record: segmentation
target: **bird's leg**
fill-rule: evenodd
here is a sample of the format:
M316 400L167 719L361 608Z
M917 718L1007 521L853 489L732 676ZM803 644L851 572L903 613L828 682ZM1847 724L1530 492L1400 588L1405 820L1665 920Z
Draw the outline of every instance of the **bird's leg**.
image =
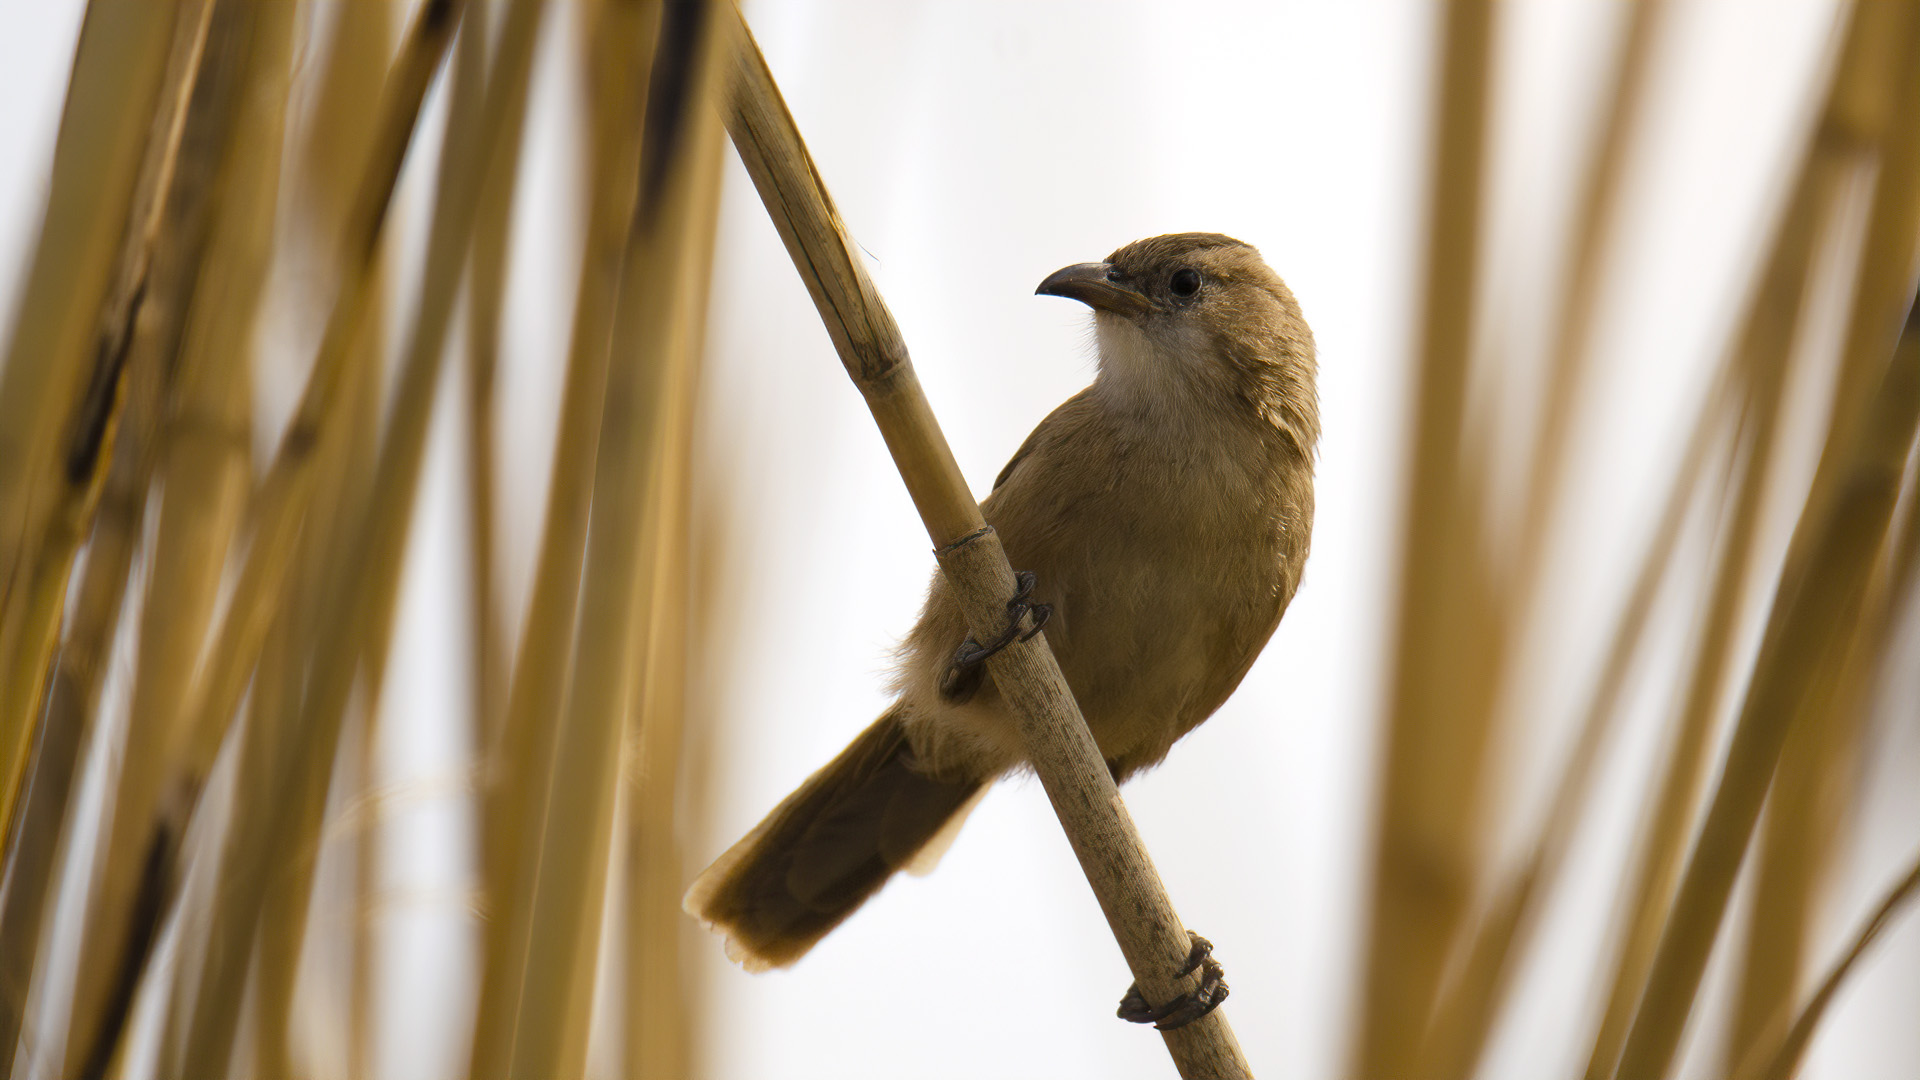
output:
M963 681L963 675L994 654L1017 641L1026 641L1039 633L1053 612L1050 605L1028 601L1036 584L1036 577L1031 571L1020 571L1015 574L1017 590L1006 606L1009 618L1006 628L992 641L984 646L977 644L970 634L958 648L942 681L942 695L950 700L955 699L969 682L977 686L977 679ZM1032 617L1032 626L1023 632L1020 623L1030 613Z
M1170 1030L1184 1026L1207 1015L1227 998L1229 991L1221 964L1211 956L1212 943L1203 937L1188 930L1192 947L1186 962L1175 975L1182 978L1198 969L1201 973L1201 985L1196 989L1180 995L1158 1007L1150 1006L1141 994L1136 982L1122 999L1116 1016L1133 1023L1153 1023L1157 1030Z

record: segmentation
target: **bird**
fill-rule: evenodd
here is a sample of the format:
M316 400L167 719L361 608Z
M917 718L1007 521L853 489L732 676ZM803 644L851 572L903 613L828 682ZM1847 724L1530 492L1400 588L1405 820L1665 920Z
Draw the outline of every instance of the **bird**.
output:
M1271 637L1300 584L1311 541L1314 461L1320 432L1314 340L1293 293L1253 246L1219 233L1175 233L1129 243L1099 262L1069 265L1043 279L1035 294L1073 299L1091 307L1098 366L1093 382L1050 413L1014 453L979 506L1013 566L1023 569L1014 623L1030 605L1116 783L1154 765L1230 696ZM682 907L726 940L726 954L751 972L791 966L902 870L928 872L991 784L1026 764L1017 722L995 684L942 576L935 571L919 618L898 649L891 705L837 757L816 772L690 883Z

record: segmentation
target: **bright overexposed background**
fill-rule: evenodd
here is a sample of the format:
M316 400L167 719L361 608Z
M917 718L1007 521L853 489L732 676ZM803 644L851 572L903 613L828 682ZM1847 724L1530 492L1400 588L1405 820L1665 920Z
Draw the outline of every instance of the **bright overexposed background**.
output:
M1357 981L1401 489L1438 5L1425 2L924 2L763 0L745 9L821 170L912 348L916 367L966 475L980 494L1027 431L1094 373L1085 309L1031 292L1046 273L1156 232L1222 230L1256 244L1298 295L1318 341L1323 418L1313 555L1293 608L1234 698L1125 794L1184 920L1217 943L1233 990L1228 1012L1257 1073L1273 1078L1338 1075ZM687 793L691 876L883 709L889 650L914 619L932 565L925 533L750 184L729 159L700 417L702 551L728 647L702 661L689 736L712 784ZM1018 778L993 790L933 876L898 880L792 970L750 977L724 962L717 942L688 929L705 1005L700 1057L712 1078L1168 1076L1159 1036L1112 1018L1129 976L1037 783ZM1592 572L1555 575L1561 630L1590 656L1647 530L1649 492L1666 472L1747 285L1831 48L1836 4L1814 0L1675 2L1635 163L1576 474L1584 508L1554 558ZM445 423L415 550L383 712L387 813L383 1076L448 1076L467 1041L448 975L469 970L471 866L455 713L458 569L431 569L458 506ZM1618 26L1614 1L1504 3L1485 306L1517 351L1553 294L1568 200ZM1657 740L1647 723L1627 726L1603 774L1607 826L1583 833L1488 1073L1519 1080L1575 1073L1584 1062L1615 892ZM518 231L503 377L504 555L519 582L536 542L575 257L534 223ZM9 313L37 217L81 4L5 0L0 13L0 292ZM1805 1075L1895 1080L1920 1061L1920 923L1909 919L1869 959L1835 1006ZM1893 724L1861 788L1863 824L1820 938L1826 956L1920 836L1920 730ZM1585 669L1541 669L1524 690L1542 718L1527 755L1506 762L1516 843L1555 773ZM541 63L520 199L549 207L574 197L567 63ZM1910 625L1890 701L1920 701L1920 637ZM568 50L563 4L542 48ZM1683 1076L1718 1059L1698 1039Z

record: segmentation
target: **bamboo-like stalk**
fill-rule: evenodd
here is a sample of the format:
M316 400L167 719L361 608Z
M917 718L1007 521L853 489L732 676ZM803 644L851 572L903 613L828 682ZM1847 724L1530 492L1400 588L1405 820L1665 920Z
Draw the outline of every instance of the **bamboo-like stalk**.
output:
M1773 1023L1790 1008L1800 987L1804 959L1822 892L1837 855L1830 838L1846 834L1862 755L1866 751L1873 691L1885 665L1901 598L1911 594L1920 565L1920 501L1911 485L1904 496L1905 522L1894 534L1894 555L1870 584L1864 614L1852 629L1846 657L1834 673L1838 683L1825 714L1796 717L1767 807L1736 997L1728 1074L1735 1074L1741 1049L1767 1043Z
M330 253L332 236L348 213L356 182L372 149L369 132L359 120L379 107L380 86L395 39L390 10L379 4L331 4L333 19L315 102L301 148L302 174L309 179L300 208L308 236L327 239L308 245ZM338 509L343 485L363 493L370 489L378 448L381 384L363 364L356 384L342 395L349 446L341 463L345 475L321 480L315 506L335 505L333 510L320 509L314 520L332 523L328 546L336 550L347 546L348 513ZM376 1007L374 920L363 909L351 916L345 978L346 1041L344 1056L350 1076L370 1075ZM371 902L378 850L369 829L355 833L352 896L356 909ZM385 266L374 266L374 296L362 321L360 350L379 355L386 330ZM361 737L357 779L371 783L374 740ZM362 728L371 723L372 710L362 712ZM258 1048L263 1055L271 1049L263 1037Z
M1828 837L1837 829L1845 798L1840 789L1847 785L1865 723L1859 678L1849 673L1860 665L1873 614L1853 627L1835 627L1845 657L1821 673L1832 683L1813 696L1825 705L1819 715L1796 717L1782 756L1756 858L1756 883L1733 1015L1732 1047L1751 1045L1766 1022L1796 995ZM1861 262L1863 271L1857 285L1830 423L1839 428L1859 408L1858 400L1905 300L1916 247L1914 232L1920 229L1920 140L1907 120L1920 101L1920 24L1907 32L1907 77L1888 107L1894 121L1884 151ZM1875 266L1888 268L1878 275L1865 272ZM1877 613L1877 603L1870 601L1866 610Z
M595 459L600 431L615 301L636 200L646 77L658 28L658 5L601 2L589 10L585 40L591 160L586 229L547 504L531 596L518 643L504 724L498 741L485 758L482 867L488 917L483 929L483 971L470 1070L475 1080L506 1076L510 1041L525 975L532 875L551 773L566 677L572 654Z
M120 377L126 385L123 430L115 441L95 538L118 580L107 586L117 594L126 588L127 561L147 513L149 489L159 457L164 412L179 396L182 345L193 313L202 317L217 302L200 298L200 281L217 211L219 188L228 166L244 94L250 83L256 12L251 7L224 0L194 14L194 81L177 123L179 135L166 190L147 240L139 303L128 317L134 321ZM76 992L67 1033L67 1067L87 1076L102 1072L134 989L138 967L126 963L129 949L144 952L145 944L115 935L126 923L103 924L104 940L91 941ZM85 721L90 723L98 689L87 691ZM104 901L131 899L131 893L105 896Z
M1422 1057L1438 1076L1471 1076L1510 988L1515 964L1523 957L1539 924L1537 902L1558 873L1588 800L1605 743L1613 730L1628 678L1647 641L1646 631L1662 589L1680 570L1675 554L1712 462L1731 453L1731 370L1723 368L1715 386L1703 402L1656 528L1640 563L1634 586L1616 624L1606 658L1590 692L1578 731L1537 837L1520 864L1488 902L1457 976L1440 1000Z
M1617 1076L1638 1078L1664 1076L1673 1058L1790 724L1796 716L1822 713L1836 683L1828 673L1845 659L1844 636L1833 632L1858 618L1872 568L1889 524L1920 414L1920 312L1908 312L1908 328L1888 363L1867 347L1880 335L1857 330L1859 323L1876 321L1886 290L1873 280L1888 274L1909 286L1915 245L1913 211L1920 209L1920 138L1907 123L1891 125L1862 257L1853 324L1842 368L1863 367L1883 374L1868 378L1843 370L1838 379L1843 393L1850 383L1864 382L1874 390L1856 418L1843 414L1831 428L1802 516L1796 526L1759 653L1723 769L1654 957L1647 986L1623 1049ZM1900 103L1920 98L1920 42L1914 40L1898 73ZM1876 242L1875 230L1905 227L1899 243Z
M1870 587L1864 614L1854 628L1836 628L1836 633L1849 637L1845 659L1828 672L1838 685L1822 695L1828 703L1823 715L1797 716L1789 733L1763 818L1756 850L1751 904L1740 949L1728 1049L1733 1054L1760 1042L1772 1018L1791 1006L1802 987L1807 952L1829 875L1839 854L1831 839L1844 835L1864 741L1869 734L1865 669L1872 669L1888 597L1884 579Z
M60 485L60 441L83 392L89 365L82 359L98 333L99 312L129 220L155 117L126 103L156 101L168 66L178 5L138 0L94 0L83 22L54 153L48 199L0 377L0 612L12 612L24 600L25 572L55 509L47 493ZM11 721L0 718L0 746L18 737ZM0 635L0 662L12 654L12 634Z
M1574 424L1573 412L1588 376L1603 280L1615 236L1630 142L1645 105L1653 43L1668 7L1664 0L1638 0L1619 12L1627 24L1591 163L1579 183L1567 276L1560 290L1547 385L1537 414L1533 445L1525 460L1529 462L1516 567L1511 579L1516 587L1508 605L1530 602L1545 555L1556 492L1562 491Z
M1727 1074L1740 1080L1786 1080L1793 1075L1815 1029L1841 983L1900 907L1920 888L1919 864L1896 886L1856 936L1853 944L1829 971L1792 1023L1787 1024L1792 999L1782 996L1772 1002L1771 1013L1749 1023L1747 1031L1731 1040ZM1920 500L1911 486L1903 497L1906 517L1899 530L1895 554L1876 586L1872 612L1863 618L1844 670L1833 717L1846 718L1848 708L1864 711L1870 706L1869 690L1886 661L1902 599L1911 607L1920 593ZM1740 1007L1758 1011L1762 1003L1742 978ZM1803 718L1794 736L1818 728L1821 718ZM1840 787L1844 777L1827 775L1828 787ZM1812 878L1818 875L1816 868L1791 867ZM1837 815L1822 814L1822 822L1833 822ZM1797 979L1786 986L1788 994L1797 988ZM1829 797L1839 802L1840 792L1828 792ZM1753 918L1757 923L1764 915L1756 909ZM1749 965L1756 947L1749 945Z
M524 3L511 10L502 35L523 34L524 41L503 43L504 76L521 75L518 88L488 81L488 37L484 18L463 19L454 57L449 126L440 167L427 263L385 445L373 443L377 422L368 426L366 471L355 470L346 501L355 508L339 519L322 578L341 591L343 603L319 606L312 647L315 668L296 726L311 741L295 754L306 800L289 836L277 837L276 848L293 852L292 867L275 875L263 916L256 990L262 1004L257 1035L261 1075L289 1074L286 1028L292 1018L294 980L306 933L326 798L357 677L362 702L357 780L371 782L378 712L406 548L447 334L490 165L509 132L517 133L537 8ZM375 922L364 908L374 902L379 829L372 823L353 832L355 917L346 924L357 952L363 948ZM354 970L372 995L369 965L361 962ZM373 1007L369 998L354 998L360 1010Z
M299 529L312 498L318 464L327 459L326 447L338 441L336 404L344 392L360 385L358 374L366 366L358 338L373 295L375 265L389 202L428 86L456 26L460 9L458 0L428 0L417 15L385 84L366 168L339 234L341 280L310 378L268 473L250 502L248 516L249 545L237 571L232 596L195 673L183 709L189 729L179 769L166 796L167 813L155 829L153 843L177 844L279 609Z
M80 573L72 618L55 662L40 737L11 866L11 882L0 924L0 1060L9 1072L19 1045L48 894L53 890L55 858L82 747L92 741L109 650L122 623L125 595L147 505L145 485L159 402L158 378L147 377L126 407L125 431L117 439L84 569Z
M342 279L312 376L273 466L248 510L250 543L241 562L233 595L181 705L184 732L161 805L164 810L139 848L148 864L161 867L159 889L170 897L181 879L173 865L191 811L278 610L301 522L313 489L316 465L327 457L328 415L341 387L354 385L356 333L370 297L370 274L390 198L428 82L451 35L458 9L452 3L432 0L421 10L386 85L365 175L338 238ZM164 912L165 901L141 906L129 917L141 920L129 933L136 939L150 932ZM242 964L251 939L248 929L236 961L231 950L216 951L211 961Z
M638 545L649 508L659 497L662 479L657 459L670 408L665 398L675 355L689 343L686 267L696 238L700 156L717 136L706 105L714 64L717 4L664 5L647 98L637 202L626 248L593 482L593 504L580 583L579 626L572 681L560 720L524 913L515 912L525 949L518 986L506 988L516 1006L506 1042L506 1076L528 1078L580 1075L584 1069L605 894L609 874L623 719L636 693L633 657L644 654L645 622L655 581Z
M365 519L355 527L353 540L339 555L342 574L320 598L310 679L294 732L268 769L282 791L255 829L242 822L244 850L229 889L241 895L241 919L256 919L268 872L274 870L274 888L288 901L283 920L261 941L264 949L278 940L278 952L262 952L283 962L261 964L262 999L280 1006L291 1001L291 985L319 841L322 815L341 724L363 654L384 656L436 391L444 358L446 336L472 236L481 186L500 141L510 103L522 101L540 9L537 0L518 0L508 10L492 75L481 84L481 37L462 37L468 62L460 65L451 94L452 103L419 302ZM291 866L275 869L269 852L278 852ZM189 1062L197 1057L189 1040ZM217 1042L205 1049L217 1056Z
M151 261L174 180L190 94L197 79L212 0L186 0L177 9L165 75L155 109L110 280L93 316L92 362L73 366L84 369L87 383L76 399L33 403L60 412L38 412L20 420L30 439L22 451L24 507L7 507L6 473L0 473L0 515L24 523L20 556L4 573L4 598L0 600L0 822L11 823L61 617L68 580L82 539L90 531L97 499L110 463L127 357L144 304ZM43 356L25 362L27 380L40 360L55 359ZM55 475L33 475L33 469L51 465ZM134 18L136 32L147 27L145 18ZM0 846L13 834L9 827Z
M46 711L32 761L33 776L21 803L20 835L12 851L12 883L5 891L0 913L0 1039L0 1075L13 1075L17 1056L24 1059L26 1048L20 1036L28 1029L28 1015L33 999L30 995L40 958L41 938L54 885L52 878L62 847L64 816L77 775L87 725L74 713L84 702L84 693L70 682L70 673L56 667L51 680Z
M499 744L505 713L509 671L504 630L495 584L496 562L495 524L498 481L496 463L496 386L509 263L512 215L520 158L502 153L494 158L482 187L467 278L466 331L466 469L470 555L470 592L473 611L470 648L475 715L475 744L483 762ZM504 146L519 147L523 137L527 87L523 82L519 99L507 104L506 128L500 137Z
M731 9L648 0L594 0L580 7L581 190L581 268L547 506L523 628L503 628L496 585L518 591L492 528L514 510L499 477L509 278L517 157L474 147L519 140L526 85L487 74L496 29L531 45L534 23L501 3L407 0L416 25L394 50L395 7L213 0L89 0L42 227L0 373L0 767L16 778L0 885L0 1075L144 1075L159 1031L157 1076L368 1074L400 1014L377 942L385 845L374 736L424 472L429 422L458 421L473 620L441 634L472 659L481 983L468 1073L478 1079L585 1074L587 1053L634 1076L698 1076L699 967L680 970L696 929L679 914L680 842L696 833L715 748L700 723L713 700L693 673L741 631L723 612L689 434L714 231L721 130L692 86L736 91L722 112L855 382L870 406L970 617L997 632L1010 581L918 388L904 349L755 50L735 58ZM1920 251L1920 133L1899 124L1920 105L1920 0L1851 4L1821 106L1704 399L1632 572L1613 583L1619 603L1540 820L1515 821L1494 802L1523 655L1555 648L1544 600L1578 493L1567 489L1614 261L1610 256L1652 55L1667 44L1659 0L1620 9L1617 86L1593 117L1591 160L1569 190L1564 240L1539 392L1512 415L1491 384L1503 335L1473 284L1504 254L1477 247L1497 4L1458 0L1443 20L1421 349L1413 416L1392 691L1383 732L1374 901L1347 1068L1449 1080L1472 1077L1553 923L1540 917L1611 796L1598 795L1629 711L1654 698L1659 740L1597 973L1591 1080L1657 1079L1679 1056L1735 873L1754 877L1722 1061L1729 1080L1787 1080L1851 972L1920 888L1913 868L1834 960L1805 947L1854 818L1850 789L1920 564L1913 439L1920 394L1912 333L1894 345ZM1062 818L1124 953L1150 999L1192 986L1166 978L1186 944L1110 784L1059 763L1090 748L1040 639L993 661L1016 706L1065 722L1038 732L1035 754L1055 805L1115 815L1093 830ZM387 233L385 215L428 88L449 44L458 47L431 229ZM1223 1012L1167 1040L1186 1075L1246 1075ZM288 374L306 380L288 432L254 487L255 375L268 418ZM225 154L194 146L217 83L239 79L235 134ZM385 256L422 254L427 268L403 290L404 340L389 340ZM1825 446L1789 440L1805 408L1788 395L1833 376ZM324 319L320 354L284 373L260 367ZM1782 506L1800 517L1784 568L1765 564ZM105 759L100 805L84 805L75 765ZM465 352L443 356L464 275ZM221 42L236 22L255 24L250 61ZM104 658L133 651L124 700ZM196 255L188 199L205 205L206 246ZM687 45L705 18L716 55ZM1495 839L1530 843L1496 865Z
M1510 983L1511 971L1535 926L1537 889L1556 874L1586 798L1661 584L1672 573L1674 553L1721 426L1717 421L1727 377L1724 372L1705 402L1626 604L1538 836L1518 868L1491 901L1465 951L1460 975L1441 997L1420 1057L1437 1076L1466 1078L1480 1056ZM1631 6L1590 168L1582 181L1566 281L1561 291L1549 386L1540 407L1515 575L1504 604L1506 621L1522 617L1536 587L1547 538L1550 502L1565 466L1575 389L1585 383L1602 275L1614 233L1629 142L1644 103L1650 55L1663 4L1653 0Z
M690 576L694 414L717 234L723 142L716 124L701 128L710 137L693 150L690 216L694 233L679 277L687 283L683 312L675 316L683 341L671 354L654 486L657 497L649 515L652 591L644 631L646 652L632 713L637 760L627 802L625 862L626 899L622 1061L628 1077L690 1076L693 1003L681 974L681 942L686 926L681 900L686 878L676 818L686 709L692 591Z
M1920 860L1916 860L1905 876L1892 888L1875 911L1857 933L1849 947L1828 971L1792 1023L1773 1040L1755 1042L1736 1068L1728 1074L1739 1080L1792 1080L1819 1024L1840 987L1859 961L1889 926L1902 908L1920 894Z
M132 690L128 731L97 888L88 912L82 959L124 934L129 909L143 875L147 844L163 783L179 761L185 734L180 710L192 668L211 622L227 548L234 537L250 479L252 385L249 342L270 247L279 171L278 147L286 102L292 23L290 7L273 4L256 12L250 75L219 196L220 208L180 362L176 399L166 418L159 472L163 480Z
M1387 725L1362 1004L1351 1072L1367 1077L1418 1076L1424 1069L1418 1057L1446 958L1459 934L1480 861L1478 819L1498 653L1476 567L1480 565L1478 482L1462 464L1463 429L1473 332L1494 9L1483 0L1454 0L1446 8L1435 118L1435 153L1427 216L1425 287L1414 398L1416 403L1390 713Z
M1760 512L1777 466L1768 456L1781 405L1788 364L1818 238L1848 175L1874 137L1872 112L1863 105L1866 74L1877 70L1863 55L1900 29L1895 5L1869 5L1851 19L1823 112L1735 347L1747 380L1750 459L1738 487L1696 657L1663 776L1645 828L1628 892L1627 917L1616 957L1605 1010L1586 1069L1588 1080L1612 1077L1669 909L1707 776L1715 717L1720 714L1726 673L1733 663L1739 607L1756 559Z
M854 247L757 46L735 16L736 53L725 112L729 132L822 317L846 369L866 400L934 545L939 564L975 638L986 641L1002 630L1015 582L996 534L985 525L915 375L899 328L854 253ZM991 674L1018 718L1027 753L1147 1002L1166 1002L1197 986L1198 975L1178 976L1191 944L1042 634L1004 649L989 660ZM1198 1021L1161 1034L1183 1077L1249 1077L1252 1072L1220 1009Z

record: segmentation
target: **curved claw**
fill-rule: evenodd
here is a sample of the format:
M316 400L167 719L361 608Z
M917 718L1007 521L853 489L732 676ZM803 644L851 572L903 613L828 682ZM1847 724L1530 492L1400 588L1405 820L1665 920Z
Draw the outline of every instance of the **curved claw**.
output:
M1135 982L1122 999L1115 1015L1132 1023L1153 1023L1157 1030L1170 1030L1187 1025L1205 1016L1219 1006L1230 994L1222 965L1211 956L1213 946L1207 939L1189 931L1192 947L1187 960L1176 975L1183 977L1197 970L1201 973L1201 986L1158 1006L1148 1005Z
M1007 603L1008 625L999 636L984 646L979 644L969 635L958 648L941 680L941 693L945 699L958 703L970 698L979 681L978 665L1010 644L1027 641L1039 633L1052 613L1050 604L1028 602L1036 584L1036 576L1031 571L1018 571L1015 576L1017 591ZM1032 619L1031 627L1023 631L1020 624L1030 614Z

